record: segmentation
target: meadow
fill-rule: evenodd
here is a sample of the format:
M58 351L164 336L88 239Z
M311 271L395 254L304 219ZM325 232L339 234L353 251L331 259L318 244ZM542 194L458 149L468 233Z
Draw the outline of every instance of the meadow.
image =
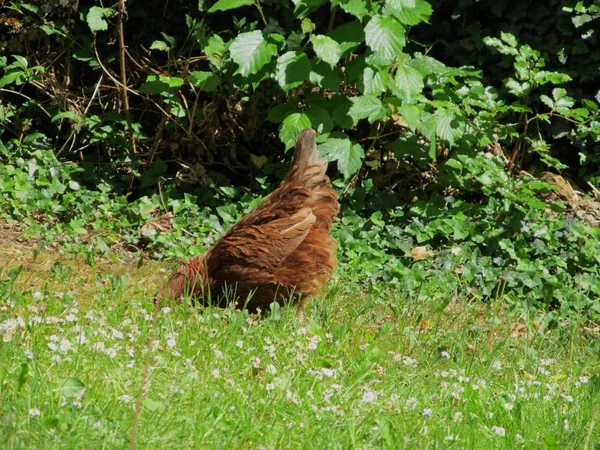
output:
M0 337L0 442L3 448L69 449L94 448L476 448L595 449L600 445L599 409L600 328L582 320L551 321L512 312L501 302L472 302L451 292L441 283L416 296L406 296L401 290L349 285L340 270L324 294L312 301L301 324L296 318L295 308L274 306L259 317L229 308L179 306L153 311L152 296L170 269L166 264L103 258L91 266L82 259L53 250L36 251L34 243L6 241L0 249Z

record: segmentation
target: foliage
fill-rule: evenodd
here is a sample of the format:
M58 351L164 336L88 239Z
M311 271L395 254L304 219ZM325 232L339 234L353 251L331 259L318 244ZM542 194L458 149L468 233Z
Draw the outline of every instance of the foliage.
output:
M533 304L598 315L598 232L573 219L564 204L547 199L552 187L536 178L544 169L570 175L583 186L598 186L598 142L600 134L598 99L597 5L499 1L490 14L477 14L480 2L444 2L419 0L282 2L234 0L165 3L151 0L120 10L118 2L80 2L78 8L59 1L16 0L4 13L3 27L10 33L0 57L2 104L0 108L0 211L7 219L27 222L30 235L44 233L48 242L60 241L86 249L90 259L116 245L148 252L153 256L184 257L202 250L273 187L286 171L289 151L299 130L312 126L319 132L320 150L331 162L344 208L335 232L340 242L340 260L348 278L398 284L414 295L428 276L440 277L468 296L487 299L503 296L526 308ZM159 233L143 226L165 212L173 213L172 233ZM426 246L436 256L415 262L410 250ZM495 26L498 17L514 26Z

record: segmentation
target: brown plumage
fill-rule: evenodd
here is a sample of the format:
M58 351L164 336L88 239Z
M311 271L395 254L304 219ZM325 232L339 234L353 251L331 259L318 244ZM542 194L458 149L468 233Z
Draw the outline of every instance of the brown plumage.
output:
M330 235L332 223L339 210L336 192L332 189L329 179L326 175L327 161L318 155L314 130L307 129L301 132L297 139L290 170L276 190L266 197L262 203L225 233L202 255L182 263L154 299L158 303L164 298L171 300L180 298L187 293L196 298L218 304L235 300L239 308L246 305L249 310L265 309L274 301L281 303L291 297L295 300L303 299L299 309L301 316L307 296L315 295L330 278L335 265L335 241Z

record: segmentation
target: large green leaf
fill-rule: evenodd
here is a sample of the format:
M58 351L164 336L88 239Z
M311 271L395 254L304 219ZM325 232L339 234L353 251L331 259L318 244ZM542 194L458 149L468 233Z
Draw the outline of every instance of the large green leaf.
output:
M327 35L336 41L340 45L342 56L346 56L349 53L357 48L365 39L364 29L361 23L357 22L351 22L338 26Z
M311 35L311 41L316 55L331 66L336 65L340 58L342 54L342 50L338 42L331 38L323 35Z
M361 20L366 15L370 13L367 7L370 3L363 0L334 0L331 2L332 6L338 5L347 13L355 16Z
M390 64L401 52L405 45L405 30L401 23L391 16L386 17L381 15L374 15L365 28L365 36L366 42L372 50L380 55L377 56Z
M399 20L402 24L409 25L416 25L422 22L427 22L433 11L431 6L426 0L386 0L386 9Z
M230 54L233 61L239 65L237 73L246 76L258 72L264 65L268 63L277 52L277 46L267 42L264 38L261 31L255 30L255 31L243 33L239 35L234 39L229 48Z
M458 108L443 108L437 110L434 115L437 124L436 131L438 136L452 144L463 135L465 127L465 120Z
M285 145L285 150L294 147L297 136L302 130L313 127L308 116L302 113L295 113L288 116L283 122L280 129L279 134L280 139Z
M339 68L330 66L324 62L312 60L312 69L309 76L310 81L325 89L336 92L339 91L340 83Z
M289 51L285 53L278 58L275 74L275 79L285 91L298 86L309 79L309 76L312 68L311 63L307 56L304 52Z
M215 74L211 72L201 71L193 71L188 74L188 78L190 82L194 87L202 89L203 91L210 92L217 90L220 82L219 78Z
M105 19L105 17L109 17L113 15L114 11L109 8L104 8L96 6L92 6L88 12L86 19L89 27L92 32L103 31L108 30L108 23Z
M244 6L248 6L254 4L253 0L219 0L207 11L210 13L217 11L223 11L238 8Z
M316 130L319 134L328 133L332 130L333 126L333 120L330 115L328 111L324 108L316 105L312 105L306 110L306 114L309 119L311 123L311 127Z
M380 99L372 95L367 95L363 96L350 98L352 105L347 114L353 119L355 125L361 118L368 118L369 122L373 122L379 118L380 118L382 113L385 115L385 110Z
M331 161L337 161L338 169L346 179L354 174L360 169L364 155L364 152L362 148L359 144L354 144L347 138L329 138L324 143L319 145L320 151Z
M421 72L417 69L409 65L403 65L398 68L396 73L394 93L400 98L406 102L409 103L413 102L415 96L421 93L424 87L424 78Z
M386 92L391 81L391 77L389 73L385 70L376 71L370 67L366 67L363 73L364 94L369 95L379 95Z

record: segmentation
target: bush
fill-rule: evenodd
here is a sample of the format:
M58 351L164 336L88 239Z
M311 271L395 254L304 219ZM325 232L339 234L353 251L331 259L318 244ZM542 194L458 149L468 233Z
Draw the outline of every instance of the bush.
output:
M598 232L572 218L568 208L550 194L554 188L538 178L542 171L560 172L585 185L598 183L598 142L600 127L597 91L597 39L593 24L600 12L597 6L500 2L483 18L478 2L429 2L422 0L281 2L241 0L190 3L149 1L138 4L80 2L78 11L63 2L17 1L4 14L4 56L0 56L2 104L0 192L6 201L0 208L7 217L22 220L78 242L94 242L93 253L121 240L155 255L186 256L211 243L215 236L261 200L246 193L248 187L263 196L285 173L289 151L299 130L310 127L318 130L320 148L329 160L345 207L337 232L347 276L401 284L410 292L418 292L430 276L445 277L456 290L468 290L475 298L506 298L597 314ZM173 234L164 234L143 225L163 212L174 213Z

